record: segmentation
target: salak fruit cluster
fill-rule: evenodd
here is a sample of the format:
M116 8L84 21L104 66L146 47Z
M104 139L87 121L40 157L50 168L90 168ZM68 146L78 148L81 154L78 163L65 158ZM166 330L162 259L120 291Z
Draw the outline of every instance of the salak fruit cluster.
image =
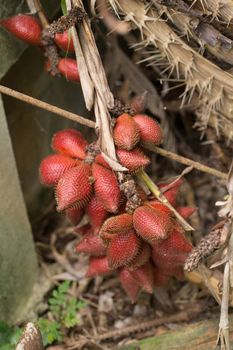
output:
M30 15L20 14L7 19L1 20L0 25L13 35L19 39L29 44L39 46L43 51L42 38L42 30L41 26L39 22L34 16ZM67 79L76 82L80 81L77 64L75 59L66 57L60 58L57 65L58 72ZM58 48L65 52L74 53L74 47L72 39L67 30L63 33L59 33L55 34L54 41ZM45 64L46 71L49 71L50 65L48 59Z
M89 265L86 276L91 277L108 274L114 272L118 274L122 286L132 301L136 300L138 293L142 290L152 293L154 286L165 286L172 276L183 279L183 265L188 253L192 250L190 243L185 239L183 230L171 211L157 200L150 194L146 194L137 184L138 205L133 209L128 210L126 195L122 191L118 181L118 174L112 170L101 154L91 152L90 146L79 131L70 129L57 132L54 136L51 145L55 153L45 158L40 164L40 177L42 184L54 186L58 212L64 212L76 227L75 231L82 236L76 247L77 252L90 255ZM125 174L131 174L133 178L138 170L142 169L150 162L138 145L143 142L160 143L162 139L162 131L158 123L146 115L134 115L123 114L116 119L113 131L113 137L119 162L130 170ZM168 182L158 185L168 200L184 218L188 218L193 212L193 208L187 207L177 207L176 199L182 180L172 183ZM80 223L84 215L88 215L89 223L80 227Z

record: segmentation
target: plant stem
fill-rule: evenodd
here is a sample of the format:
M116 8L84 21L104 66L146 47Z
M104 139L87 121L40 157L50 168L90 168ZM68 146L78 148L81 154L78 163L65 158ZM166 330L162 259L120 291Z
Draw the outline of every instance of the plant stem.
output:
M10 96L27 103L50 112L71 120L91 128L95 128L96 126L95 122L83 117L50 104L37 99L30 96L4 86L0 84L0 93ZM227 181L228 173L221 172L216 169L212 168L188 158L186 158L175 153L168 151L156 146L145 144L145 148L153 152L155 152L165 157L176 161L182 164L188 165L192 165L196 169L200 171L214 176L222 179Z
M192 231L194 230L192 226L187 223L184 219L175 209L168 201L164 195L162 193L158 187L151 179L144 170L139 170L141 171L137 172L137 177L143 181L155 197L156 198L162 203L168 207L174 214L178 220L179 222L186 231Z
M185 165L192 166L196 169L202 172L204 172L218 177L222 179L227 180L227 174L212 168L200 163L184 157L171 152L148 143L143 145L145 148L151 151L159 154L163 156L176 161Z

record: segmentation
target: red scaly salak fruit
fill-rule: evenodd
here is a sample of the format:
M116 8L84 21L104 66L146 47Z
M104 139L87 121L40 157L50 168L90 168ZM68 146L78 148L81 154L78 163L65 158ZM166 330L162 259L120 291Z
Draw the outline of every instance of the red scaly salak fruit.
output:
M78 225L82 219L84 214L84 212L83 208L70 208L65 211L65 213L66 215L73 225Z
M71 207L84 207L90 199L92 194L92 186L90 182L89 178L91 174L91 165L84 163L82 163L78 166L70 169L66 171L64 175L62 176L58 182L56 189L57 210L62 211Z
M164 241L153 244L152 249L152 258L156 266L162 270L164 274L171 276L176 276L179 274L188 255L191 252L192 248L191 244L187 240L184 236L182 232L177 230L178 229L173 229L168 238Z
M45 185L52 186L56 184L64 173L69 169L78 165L80 162L64 155L56 154L52 154L43 159L40 165L39 170L40 178L40 182Z
M149 245L147 243L143 242L142 241L142 246L139 252L132 262L128 267L129 270L134 270L143 265L147 262L148 262L151 256L151 249Z
M173 222L169 213L164 212L156 210L148 206L140 206L134 211L133 218L133 224L135 229L139 236L143 238L146 242L152 243L157 241L164 240L168 237L172 228Z
M125 167L131 172L135 172L146 167L150 162L149 158L143 153L143 151L138 148L130 151L119 149L116 150L117 155L121 164Z
M118 273L119 277L122 287L133 303L134 302L135 302L137 298L140 291L140 287L139 286L135 281L135 280L131 275L130 270L129 272L126 268L122 268Z
M61 59L60 59L57 67L59 71L66 79L70 81L79 82L80 80L77 63L75 59L69 58L63 58Z
M100 165L101 165L106 168L111 169L111 168L107 162L106 162L104 158L101 154L97 154L95 158L95 162L99 164Z
M152 201L148 201L143 204L151 207L152 207L152 208L162 212L167 213L167 214L172 215L172 213L170 209L168 207L157 200L150 200Z
M116 119L116 123L114 127L113 134L113 136L114 142L119 149L131 150L136 146L140 139L140 132L138 127L131 116L127 114L122 114Z
M185 207L179 207L176 209L179 214L185 219L188 219L196 210L196 208L187 206L183 206Z
M162 270L157 267L154 267L154 286L157 287L165 287L167 286L170 279L170 276L164 274Z
M68 32L70 31L66 31L63 33L56 33L54 39L56 43L63 51L73 53L74 51L74 46L71 33Z
M41 34L42 30L40 25L37 19L34 17L30 15L24 15L20 14L22 15L17 15L7 19L3 20L0 21L0 25L6 29L12 34L18 38L29 44L36 45L40 45L41 43Z
M94 184L95 193L97 197L101 202L104 208L109 212L113 213L117 212L120 202L120 198L121 196L119 187L115 173L113 171L106 168L96 163L92 163L92 174L95 181Z
M118 215L107 219L102 226L99 235L104 239L111 239L115 238L118 234L126 233L131 230L133 229L133 217L132 215L127 213L123 213L123 214Z
M110 268L114 269L125 266L130 263L131 263L134 258L135 258L139 251L142 243L140 239L135 234L134 230L132 230L126 233L120 234L111 240L108 245L107 250L107 257Z
M176 204L176 199L181 186L183 184L183 180L182 178L178 180L173 184L172 184L169 186L169 183L170 182L158 184L159 189L163 190L164 189L167 187L170 186L169 187L168 191L167 189L165 192L162 191L164 195L170 203L171 205L175 206Z
M92 225L94 229L98 229L103 224L109 213L108 213L102 205L100 201L97 197L98 196L94 195L88 204L86 208L86 211L89 217L91 224Z
M153 291L153 287L154 283L153 268L152 264L148 261L147 263L132 271L130 271L131 275L140 287L149 293L152 293Z
M163 139L163 133L161 128L159 124L153 119L146 115L142 114L138 114L133 117L133 119L137 125L140 131L140 140L144 142L148 142L157 145L161 143Z
M100 238L98 234L94 233L87 233L76 246L76 250L77 252L81 252L92 255L93 256L105 256L106 254L106 245L105 247L101 238Z
M64 129L66 130L57 131L59 132L55 133L52 139L51 146L54 151L68 156L81 159L85 159L86 155L86 148L88 145L87 141L83 138L82 134L78 131L73 129Z
M94 230L92 226L88 223L89 224L86 224L80 227L76 227L74 228L74 232L75 232L82 236L89 234L94 233Z
M88 269L86 273L86 277L94 277L100 275L104 275L109 273L113 271L109 268L108 261L106 255L105 257L90 257L90 259Z

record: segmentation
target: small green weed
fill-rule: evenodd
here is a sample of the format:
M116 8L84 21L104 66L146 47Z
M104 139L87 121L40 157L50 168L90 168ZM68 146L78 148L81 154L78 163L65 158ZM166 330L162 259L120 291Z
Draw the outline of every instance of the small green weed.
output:
M5 322L1 321L0 322L0 350L11 350L15 349L15 347L23 331L24 330L18 327L12 327L6 324Z
M79 322L78 315L78 311L86 305L83 301L79 301L75 298L70 296L68 293L70 286L70 281L65 281L59 285L57 289L52 292L52 296L48 299L49 310L52 320L41 318L38 321L38 325L42 334L44 346L51 344L56 341L62 341L62 334L61 329L74 327Z
M70 281L64 281L53 291L51 296L48 301L49 309L48 311L49 319L44 317L39 318L37 322L39 328L42 335L44 347L55 342L58 342L62 340L62 329L74 327L79 322L78 315L78 311L83 308L86 304L82 301L77 301L75 297L70 296L68 292L70 287ZM0 320L0 350L14 350L17 343L23 331L23 328L16 327L12 327L8 325L4 322Z

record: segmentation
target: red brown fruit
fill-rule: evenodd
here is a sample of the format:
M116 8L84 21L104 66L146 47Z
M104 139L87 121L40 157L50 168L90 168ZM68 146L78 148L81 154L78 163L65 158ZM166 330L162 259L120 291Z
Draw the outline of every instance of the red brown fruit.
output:
M91 174L91 168L89 164L82 163L78 166L70 169L66 171L64 175L59 179L56 189L57 210L62 211L67 209L71 207L84 207L87 203L91 197L92 191L92 186L90 183L89 177Z
M131 271L131 275L140 287L149 293L152 293L153 291L154 282L153 275L153 267L151 263L149 262L147 262L147 263L140 267L135 270Z
M141 238L146 241L150 243L166 239L169 235L172 228L172 221L169 213L156 210L148 206L140 206L134 211L133 218L133 224L136 231Z
M78 165L79 163L80 162L64 155L56 154L52 154L43 159L40 165L39 171L41 183L50 186L52 186L56 184L64 173L69 169Z
M129 270L134 270L148 262L151 256L151 247L146 242L142 242L142 245L138 254L137 255L128 267Z
M117 155L121 164L125 167L131 172L135 172L146 167L150 162L149 158L138 148L130 151L119 149L116 150Z
M141 246L141 242L139 238L135 234L134 230L132 230L126 233L120 234L111 240L108 245L107 250L107 257L110 268L114 269L125 266L130 263L131 263L134 258L135 258L139 251Z
M95 229L99 228L103 224L109 213L108 213L102 205L99 199L98 199L95 194L90 201L87 206L86 211L89 217L91 224Z
M97 154L95 158L95 162L98 163L98 164L103 166L109 169L111 169L111 168L104 158L101 154Z
M59 71L67 80L75 82L79 82L80 80L77 63L75 59L69 58L63 58L61 59L60 59L57 67Z
M196 210L196 208L187 206L183 206L185 207L179 207L176 209L179 214L185 219L188 219Z
M74 51L74 46L71 33L68 31L63 32L65 33L56 33L54 39L56 43L63 51L73 53Z
M93 256L105 256L106 254L106 248L103 243L102 239L100 238L98 234L92 233L88 233L84 235L84 236L81 240L76 246L76 251L92 255Z
M187 240L184 236L182 232L174 229L171 233L168 239L165 240L152 245L152 258L156 266L162 270L164 274L171 276L175 276L179 278L181 277L181 272L185 261L189 253L191 252L192 248L191 244Z
M139 286L135 281L135 280L131 275L130 271L127 270L127 268L122 268L119 272L119 277L121 284L127 295L128 295L132 302L135 302L137 298L140 291L140 287Z
M88 269L86 273L86 277L94 277L100 275L104 275L109 273L113 271L109 268L107 257L91 257L89 263Z
M0 25L6 29L12 34L16 37L20 39L29 44L36 45L40 45L41 43L41 32L42 30L40 25L37 19L34 17L30 15L24 15L20 14L7 19L3 20L0 21Z
M117 212L120 202L120 191L115 173L113 171L106 168L96 163L92 163L92 174L95 181L94 184L95 193L97 197L100 201L105 209L109 212L113 213Z
M167 215L172 215L172 213L170 209L168 207L157 200L150 200L152 201L148 201L144 203L144 204L153 208L153 209L169 214Z
M180 179L173 183L175 184L169 184L169 182L165 183L162 183L158 185L159 189L164 190L165 188L169 188L165 191L162 191L164 195L170 203L171 204L174 206L176 205L176 201L178 193L182 184L183 184L183 180L182 178Z
M70 208L65 211L65 213L66 215L73 225L75 225L75 226L79 224L83 217L84 213L84 209L82 208Z
M151 143L157 145L161 143L163 138L163 133L161 128L159 124L153 119L146 115L142 114L138 114L133 117L134 121L137 125L140 131L140 139L141 141Z
M111 239L115 238L118 234L126 233L131 230L133 229L133 218L132 214L124 213L119 215L111 217L106 220L101 228L100 232L100 236L104 239Z
M80 132L74 129L67 129L59 131L53 136L51 144L52 149L57 152L74 158L85 159L86 155L86 148L88 145L87 141L85 140Z
M114 143L115 143L118 148L127 150L131 150L136 146L140 139L140 132L138 127L131 116L127 114L122 114L116 119L116 123L114 127L113 134Z

